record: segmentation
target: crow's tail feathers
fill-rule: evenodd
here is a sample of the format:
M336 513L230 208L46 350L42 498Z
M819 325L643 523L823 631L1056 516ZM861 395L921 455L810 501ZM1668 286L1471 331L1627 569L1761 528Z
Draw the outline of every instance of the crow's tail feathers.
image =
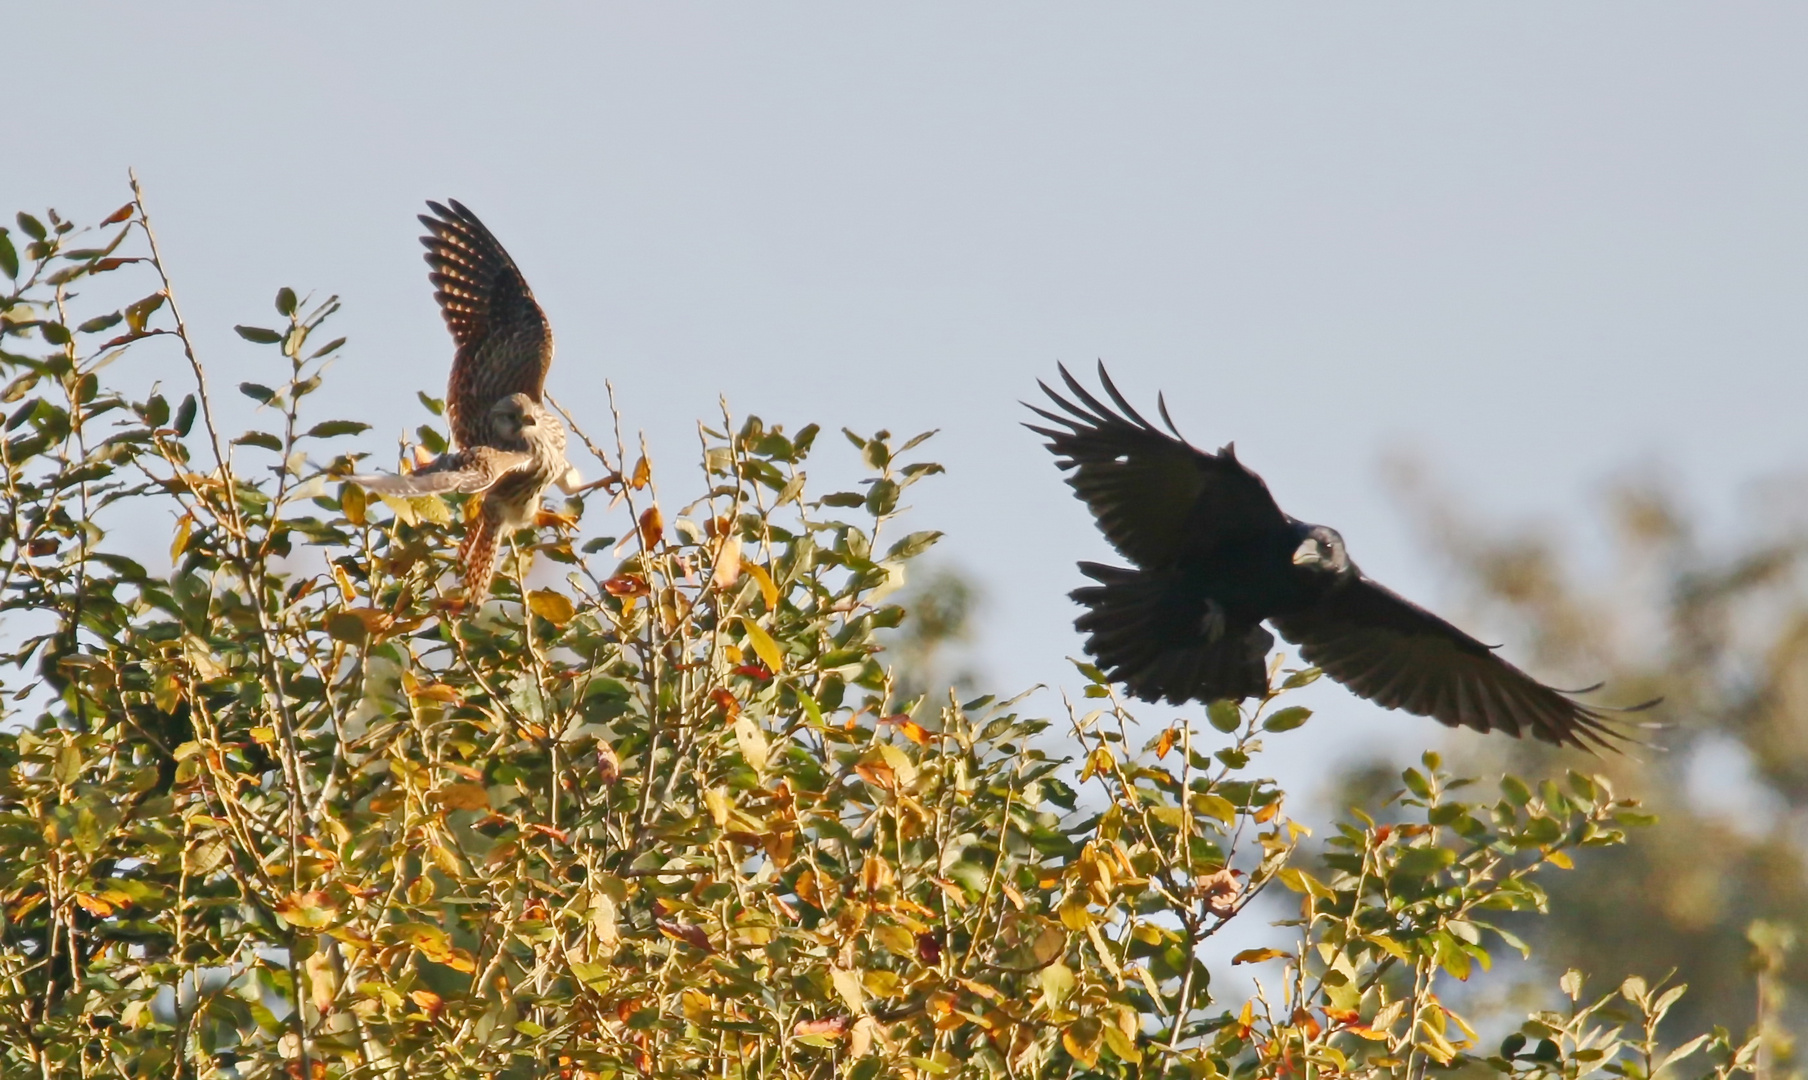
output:
M1069 596L1087 609L1074 623L1087 637L1085 648L1111 680L1121 684L1137 699L1177 704L1187 701L1239 700L1263 695L1267 688L1266 656L1275 639L1258 624L1232 622L1211 602L1189 597L1171 574L1081 562L1080 571L1099 584L1075 589Z

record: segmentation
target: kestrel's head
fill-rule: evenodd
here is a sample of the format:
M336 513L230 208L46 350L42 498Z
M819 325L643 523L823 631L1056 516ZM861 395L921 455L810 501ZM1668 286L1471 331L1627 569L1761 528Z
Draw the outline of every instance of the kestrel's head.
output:
M521 436L524 430L536 426L545 415L544 410L525 393L515 393L496 402L491 409L491 419L493 430L498 436L511 439Z

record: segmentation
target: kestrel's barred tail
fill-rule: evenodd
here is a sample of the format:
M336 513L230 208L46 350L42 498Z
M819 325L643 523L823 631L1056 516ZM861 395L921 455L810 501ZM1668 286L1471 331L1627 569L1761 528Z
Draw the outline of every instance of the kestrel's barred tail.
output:
M488 598L498 559L498 522L488 513L483 513L472 523L460 545L459 558L465 582L467 611L475 612Z
M435 215L419 217L430 233L422 237L437 302L457 347L447 395L447 408L456 445L462 448L497 442L487 423L491 408L500 400L521 392L538 404L542 397L545 377L552 358L553 343L549 325L519 269L490 231L463 204L451 199L448 205L428 202Z

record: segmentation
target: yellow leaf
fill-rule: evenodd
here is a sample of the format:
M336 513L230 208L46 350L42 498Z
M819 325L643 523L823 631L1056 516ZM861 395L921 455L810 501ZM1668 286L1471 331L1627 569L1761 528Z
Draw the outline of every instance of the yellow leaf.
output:
M726 826L730 817L731 805L729 796L725 789L713 787L704 791L704 801L711 816L718 828Z
M892 924L879 924L872 927L872 935L880 945L890 952L902 957L913 957L916 953L916 936L904 927Z
M1407 963L1412 963L1412 956L1403 945L1384 935L1374 934L1364 936L1364 940L1376 945L1400 961Z
M355 526L363 526L366 522L367 497L363 489L353 484L343 484L340 490L341 509L348 522Z
M1234 823L1236 816L1235 806L1228 800L1219 795L1196 793L1191 798L1192 810L1213 818L1228 825Z
M765 772L769 758L769 748L764 734L753 720L744 713L735 717L734 728L737 745L748 765L757 772Z
M775 640L767 632L751 619L744 618L741 620L749 643L770 671L777 675L782 669L783 665L782 654Z
M269 746L274 744L276 740L276 733L274 729L269 727L252 727L248 732L253 741L261 745Z
M1072 930L1081 931L1088 929L1092 925L1093 917L1089 912L1086 891L1071 887L1059 905L1058 914L1063 925Z
M102 918L110 916L114 910L114 906L104 898L84 893L77 893L74 898L77 904L92 915Z
M717 590L729 588L738 580L742 572L741 541L738 536L727 536L720 541L714 559L711 583Z
M438 496L421 496L409 500L419 518L444 526L451 525L451 514L448 504ZM470 505L474 506L479 505L478 500L471 500Z
M650 481L651 469L649 460L643 454L637 462L629 479L629 485L636 490L645 488Z
M172 563L178 561L189 540L192 531L193 519L185 514L178 523L176 535L171 545L170 551Z
M275 905L275 912L291 925L316 929L329 925L338 910L328 893L321 891L293 892Z
M389 508L401 523L412 526L418 524L419 518L414 505L414 500L408 498L379 495L380 501Z
M711 1012L710 998L706 993L694 987L686 987L680 994L681 1007L686 1018L694 1022L701 1022L707 1019Z
M317 1011L324 1015L331 1012L338 988L338 981L331 953L323 949L318 949L303 962L303 968L306 973L310 999Z
M1153 1000L1158 1001L1163 1000L1158 984L1150 972L1144 967L1139 965L1130 969L1138 978Z
M1036 978L1045 1000L1051 1006L1058 1006L1067 999L1077 984L1077 979L1071 968L1064 964L1057 962L1042 968L1037 974Z
M1095 1017L1082 1017L1064 1031L1062 1035L1062 1044L1075 1061L1085 1068L1091 1069L1096 1063L1104 1036L1103 1024Z
M768 571L763 567L743 557L740 563L741 570L754 578L758 584L767 609L774 610L778 605L779 592L775 583Z
M388 936L392 936L400 943L411 945L430 961L443 962L451 956L452 948L447 934L440 928L426 923L412 922L393 925L385 928Z
M1282 950L1271 948L1248 949L1236 954L1232 959L1232 966L1250 963L1257 963L1290 955Z
M865 992L861 972L832 966L830 973L833 986L851 1010L862 1014L865 1010Z
M527 599L527 606L533 613L557 625L562 626L571 621L575 614L575 610L571 600L563 594L549 589L531 591Z
M447 810L486 810L490 808L489 796L483 785L476 783L456 783L440 789L434 792L431 797L436 804Z
M1117 1027L1106 1025L1102 1030L1105 1043L1117 1057L1131 1064L1139 1064L1142 1058L1142 1053L1136 1045L1133 1037L1126 1034Z

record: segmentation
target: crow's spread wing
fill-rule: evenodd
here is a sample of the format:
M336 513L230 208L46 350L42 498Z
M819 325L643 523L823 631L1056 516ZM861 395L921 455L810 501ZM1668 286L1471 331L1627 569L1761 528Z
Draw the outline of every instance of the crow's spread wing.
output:
M1331 592L1310 612L1270 619L1283 638L1299 646L1302 658L1359 695L1381 705L1431 717L1448 726L1462 726L1482 732L1497 731L1585 749L1610 748L1626 737L1606 713L1634 711L1656 705L1654 701L1628 709L1602 709L1584 705L1565 693L1543 684L1496 656L1490 648L1438 616L1363 576Z
M472 494L487 490L506 474L532 465L531 454L476 445L468 449L444 455L414 473L402 475L380 474L352 476L351 481L377 494L404 497L458 493Z
M1204 553L1235 537L1258 535L1287 527L1288 521L1259 477L1242 465L1229 446L1214 454L1195 449L1176 433L1163 403L1160 413L1169 430L1164 432L1139 415L1114 386L1101 363L1098 376L1116 409L1100 401L1061 366L1061 376L1076 402L1039 383L1062 413L1028 406L1052 426L1025 425L1046 438L1062 469L1071 471L1068 482L1088 506L1108 540L1124 556L1144 569L1171 565L1184 553Z
M554 349L549 325L519 269L489 230L463 204L451 199L448 205L428 202L435 215L419 217L430 233L422 238L437 301L457 347L447 400L455 441L461 447L489 442L488 413L496 402L514 393L524 393L539 402Z

